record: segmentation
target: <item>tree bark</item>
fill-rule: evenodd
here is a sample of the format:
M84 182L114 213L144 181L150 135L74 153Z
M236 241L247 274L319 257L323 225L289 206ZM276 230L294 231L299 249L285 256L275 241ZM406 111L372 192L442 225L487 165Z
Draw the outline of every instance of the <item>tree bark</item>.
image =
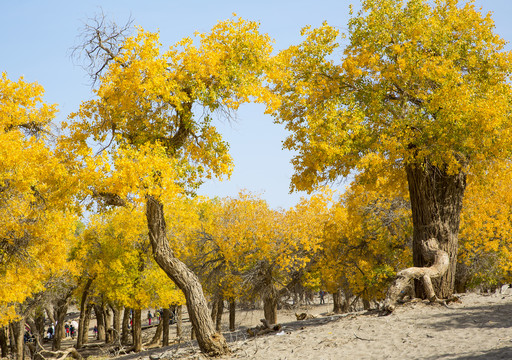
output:
M0 327L0 344L1 356L2 358L6 358L8 355L8 346L7 335L7 331L6 327Z
M181 289L185 296L189 316L196 333L199 347L201 351L211 356L223 355L230 353L226 340L220 333L215 330L213 323L208 313L207 303L199 280L195 274L182 262L176 258L168 243L166 225L164 217L163 204L149 194L146 198L146 212L150 239L153 251L153 255L156 261L174 283Z
M103 341L105 341L106 337L105 321L104 317L104 313L101 305L95 305L93 306L96 317L97 326L98 334L98 340Z
M333 296L333 312L336 314L340 314L346 312L344 311L343 300L343 295L342 290L343 289L339 288L332 294Z
M13 337L15 344L15 349L14 353L15 357L16 360L23 360L24 354L24 343L23 339L24 331L23 332L24 328L25 321L21 320L16 322L12 323L12 329Z
M124 311L122 325L121 340L121 344L123 345L127 345L129 341L128 339L129 337L129 333L130 313L130 309L125 307Z
M82 293L80 305L80 312L78 332L76 348L79 349L83 347L84 341L84 330L86 333L89 328L85 326L86 310L87 308L89 291L93 281L93 279L89 277Z
M169 308L165 308L164 307L162 316L163 330L163 335L162 346L169 346L169 334L170 310Z
M138 352L142 351L142 335L141 331L142 323L142 310L140 309L134 309L133 314L133 351Z
M88 343L89 337L90 320L93 307L93 306L90 302L86 307L86 311L83 326L82 337L82 344L84 344ZM82 326L82 325L79 325L79 327Z
M59 351L61 347L61 343L64 332L64 323L68 308L68 304L72 294L70 290L65 296L57 301L57 305L54 308L56 316L55 330L53 335L52 348L53 351Z
M440 268L443 272L431 278L434 290L438 298L447 298L452 295L454 290L458 245L458 236L463 197L466 185L466 175L462 171L451 176L444 170L426 163L422 166L418 165L406 166L412 212L413 228L413 263L415 267L429 267L434 263L435 259L430 250L430 245L425 244L433 239L437 240L439 250L447 253L449 261L447 269ZM422 298L429 297L423 286L416 286L416 295Z
M277 323L277 305L278 301L277 297L277 293L272 285L271 285L269 290L266 293L263 300L264 302L264 317L268 323L272 325Z
M176 318L177 316L176 323L176 335L178 339L181 339L183 332L183 324L182 320L183 318L182 314L183 310L182 309L182 305L178 305L177 308L177 313Z
M114 338L111 340L114 342L118 340L120 336L121 332L121 309L115 306L111 306L113 314L113 320Z
M235 331L236 309L236 305L235 300L234 298L230 298L229 301L229 331Z
M148 344L149 345L154 345L159 343L163 333L163 328L164 324L161 320L158 325L154 335L152 339Z

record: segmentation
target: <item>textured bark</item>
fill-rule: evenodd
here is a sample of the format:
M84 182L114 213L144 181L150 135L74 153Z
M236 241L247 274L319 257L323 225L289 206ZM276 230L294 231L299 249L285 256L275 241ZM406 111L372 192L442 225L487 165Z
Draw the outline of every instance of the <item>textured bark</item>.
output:
M89 335L90 321L93 305L89 303L90 304L87 304L86 310L83 327L82 338L82 344L84 344L88 343L89 339Z
M463 197L466 185L466 176L463 172L453 175L449 175L443 170L428 164L422 166L406 166L412 212L413 226L413 263L415 267L430 267L433 263L435 258L429 250L430 246L425 244L433 239L437 240L439 250L446 252L449 258L449 265L444 273L431 279L437 298L447 298L453 294L455 281L456 262L458 247L458 236ZM416 286L416 296L423 298L429 297L422 286Z
M8 355L8 346L7 335L7 331L6 327L0 327L0 344L1 356L2 358L6 358Z
M162 346L169 346L169 333L170 325L169 327L170 317L170 313L171 313L169 308L164 308L163 311L162 317L163 329L163 333Z
M229 349L225 338L215 330L213 323L209 317L207 303L199 280L195 274L182 262L176 258L168 243L166 225L164 217L163 206L159 201L151 196L147 196L146 200L146 212L149 231L149 235L155 260L166 273L169 277L183 292L185 296L190 320L196 332L199 347L201 351L211 356L221 355L229 353Z
M154 335L152 339L149 343L148 345L154 345L159 343L163 333L163 323L161 320L158 325Z
M142 351L142 333L141 329L142 325L142 313L141 309L134 309L133 314L133 351L138 352Z
M86 312L88 301L88 297L91 284L92 286L93 279L89 278L86 284L82 293L80 305L80 314L78 332L76 348L79 349L83 347L84 341L84 331L87 332L88 327L86 328L85 324Z
M113 319L113 323L114 337L111 341L115 341L119 340L119 339L121 332L121 309L115 306L112 306Z
M130 313L130 309L125 307L124 311L122 323L121 340L121 344L124 345L128 345L129 339L129 333Z
M264 302L264 317L267 322L272 325L277 323L277 303L278 305L277 293L271 285L270 288L266 293L263 300Z
M96 318L98 333L98 337L97 339L101 341L105 341L106 337L105 321L104 317L104 313L101 305L94 305L94 310Z
M235 300L234 298L230 298L229 301L229 330L231 331L235 331L236 310L236 305Z
M13 337L15 346L14 349L14 355L16 360L23 360L24 352L24 344L23 340L24 330L23 332L25 322L23 321L25 320L20 320L20 321L12 323L11 330L12 328Z
M179 340L182 336L183 332L183 324L182 320L183 318L182 314L183 310L182 309L182 305L178 305L180 306L177 306L177 310L176 329L176 335Z
M72 291L69 291L64 297L58 300L56 306L54 307L56 324L55 323L55 328L54 335L52 343L52 350L56 351L60 350L61 346L61 342L65 332L64 325L65 317L67 313L69 300L71 299Z
M336 314L340 314L346 312L344 308L343 301L343 296L342 291L341 289L337 289L337 291L332 294L333 296L333 312Z

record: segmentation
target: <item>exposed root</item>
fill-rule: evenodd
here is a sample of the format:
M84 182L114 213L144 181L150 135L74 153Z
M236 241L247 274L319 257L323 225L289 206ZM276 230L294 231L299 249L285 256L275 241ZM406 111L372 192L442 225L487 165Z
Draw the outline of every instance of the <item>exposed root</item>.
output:
M449 256L447 252L439 249L438 241L434 238L432 238L423 243L425 255L433 264L429 267L413 267L402 270L398 273L394 282L389 289L385 300L382 307L383 311L388 314L394 311L397 302L410 284L413 279L421 279L428 299L432 303L441 301L437 297L434 290L431 279L443 276L449 268Z

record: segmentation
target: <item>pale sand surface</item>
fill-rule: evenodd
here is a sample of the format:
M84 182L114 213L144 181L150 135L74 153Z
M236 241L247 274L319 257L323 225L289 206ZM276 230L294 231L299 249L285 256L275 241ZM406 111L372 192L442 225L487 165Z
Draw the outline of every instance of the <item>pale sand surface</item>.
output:
M283 326L284 331L249 339L244 330L244 326L257 326L263 311L238 312L237 324L241 326L242 330L232 333L224 333L230 343L232 354L222 359L316 359L458 359L472 360L497 359L512 359L512 297L511 293L503 294L481 295L469 293L460 295L462 303L453 303L445 307L441 305L430 305L426 303L410 303L399 306L393 314L381 317L377 312L360 312L341 315L324 315L333 305L311 306L308 312L319 317L304 321L295 321L294 311L279 311L278 320ZM189 341L176 346L163 349L156 349L123 357L127 359L139 359L158 358L203 359L195 343Z

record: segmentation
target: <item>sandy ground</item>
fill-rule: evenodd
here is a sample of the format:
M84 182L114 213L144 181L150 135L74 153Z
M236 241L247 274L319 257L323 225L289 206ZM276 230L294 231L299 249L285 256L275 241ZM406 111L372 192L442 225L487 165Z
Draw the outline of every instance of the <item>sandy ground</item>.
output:
M432 305L422 302L410 303L399 306L393 314L381 317L377 312L360 312L341 315L327 315L332 305L310 306L308 313L318 316L314 319L302 321L295 321L294 311L280 311L278 320L283 326L283 331L254 338L247 337L246 327L258 325L262 311L239 312L237 322L241 330L232 333L224 332L233 353L223 359L365 359L462 359L467 360L512 359L512 292L488 295L468 294L460 295L461 303L452 303L446 307L441 305ZM124 356L123 359L204 359L195 342L187 341L178 345L146 351L142 353Z

